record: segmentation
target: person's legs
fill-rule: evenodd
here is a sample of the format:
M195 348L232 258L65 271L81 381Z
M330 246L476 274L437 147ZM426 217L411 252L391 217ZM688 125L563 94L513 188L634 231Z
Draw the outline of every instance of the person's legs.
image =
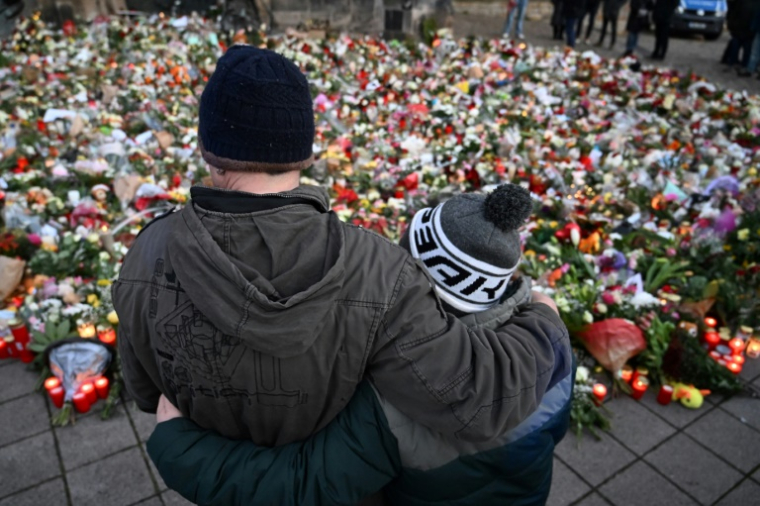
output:
M616 42L617 28L618 20L618 13L616 13L610 21L611 25L611 37L610 48L614 47L614 46Z
M635 50L637 46L638 38L638 32L629 32L628 35L626 45L626 50L625 55L633 55Z
M661 28L661 38L662 42L660 55L659 55L661 59L664 59L667 53L669 45L670 27L670 23L662 23Z
M760 64L760 32L754 36L754 38L750 50L750 56L746 67L742 68L738 73L743 76L748 76L757 71Z
M510 36L515 15L516 8L511 8L508 13L503 30L503 34L508 38Z
M596 17L598 13L599 5L600 7L600 2L592 0L592 4L589 10L589 17L588 24L585 39L587 43L593 31L594 26Z
M605 17L603 21L601 32L599 39L597 42L597 45L600 46L603 44L604 39L606 35L607 28L610 23L609 19ZM614 30L613 28L613 32L614 34Z
M574 48L575 46L575 38L576 30L575 32L576 27L577 19L573 18L567 18L566 22L566 26L567 46Z
M527 9L528 0L517 0L518 4L517 7L518 11L517 16L517 26L516 30L518 39L523 37L523 25L525 16Z
M752 48L754 37L746 37L740 40L739 44L741 55L741 57L739 61L742 67L747 67L751 58Z
M735 37L732 36L727 44L720 62L727 65L733 65L736 63L739 45L739 40Z

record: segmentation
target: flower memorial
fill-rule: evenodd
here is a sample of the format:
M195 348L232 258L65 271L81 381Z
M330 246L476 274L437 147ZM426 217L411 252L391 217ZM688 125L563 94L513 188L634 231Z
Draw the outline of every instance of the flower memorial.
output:
M105 417L119 397L118 321L110 300L110 286L134 237L154 217L186 202L191 185L209 182L197 145L196 117L199 97L218 57L234 42L267 46L294 60L310 78L317 121L316 162L303 175L303 181L330 188L334 211L343 219L397 241L415 211L463 191L486 191L506 181L526 186L535 200L534 214L521 232L525 250L521 273L554 298L576 344L580 366L573 410L573 427L609 427L602 400L621 391L640 398L648 388L657 389L660 403L676 400L691 408L709 391L731 394L743 388L737 373L760 353L760 263L760 153L760 97L720 89L696 76L640 66L634 59L605 60L592 53L544 49L502 40L455 39L441 30L424 44L335 34L317 38L293 30L277 37L257 30L223 33L213 18L153 16L97 19L84 27L69 23L62 31L46 27L37 16L21 21L0 52L0 198L2 208L0 297L6 301L0 315L0 356L36 362L62 425L103 397Z

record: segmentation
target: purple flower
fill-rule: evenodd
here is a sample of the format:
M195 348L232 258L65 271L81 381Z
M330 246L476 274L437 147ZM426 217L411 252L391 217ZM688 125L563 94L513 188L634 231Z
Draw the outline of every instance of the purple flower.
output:
M724 235L733 231L736 227L736 217L734 213L730 210L725 210L717 219L716 217L713 227L716 232L721 235Z
M705 191L705 195L711 195L717 189L729 191L735 196L739 193L739 184L737 180L732 176L722 176L715 179L710 183Z

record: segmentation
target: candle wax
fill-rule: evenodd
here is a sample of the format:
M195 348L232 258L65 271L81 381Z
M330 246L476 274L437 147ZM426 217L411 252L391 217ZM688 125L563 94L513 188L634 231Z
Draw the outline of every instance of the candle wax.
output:
M657 402L663 405L668 405L672 401L673 391L673 387L669 385L662 385L659 393L657 398Z
M56 387L48 390L49 397L56 408L62 408L64 402L65 392L62 386L56 386Z
M98 397L105 400L108 396L109 390L109 381L106 377L101 377L96 380L94 384Z
M81 392L77 392L73 397L72 400L77 412L82 413L87 413L90 409L91 404L86 394Z
M90 404L97 402L98 396L92 383L85 383L80 387L80 391L86 395Z

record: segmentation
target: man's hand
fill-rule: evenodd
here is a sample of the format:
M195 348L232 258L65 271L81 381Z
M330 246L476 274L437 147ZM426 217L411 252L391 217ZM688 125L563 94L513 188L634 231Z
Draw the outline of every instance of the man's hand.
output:
M163 395L161 395L157 409L156 415L157 423L159 423L183 416L181 412Z
M532 291L532 303L539 303L544 304L550 307L555 313L559 314L558 308L555 303L551 298L544 294L536 291Z

